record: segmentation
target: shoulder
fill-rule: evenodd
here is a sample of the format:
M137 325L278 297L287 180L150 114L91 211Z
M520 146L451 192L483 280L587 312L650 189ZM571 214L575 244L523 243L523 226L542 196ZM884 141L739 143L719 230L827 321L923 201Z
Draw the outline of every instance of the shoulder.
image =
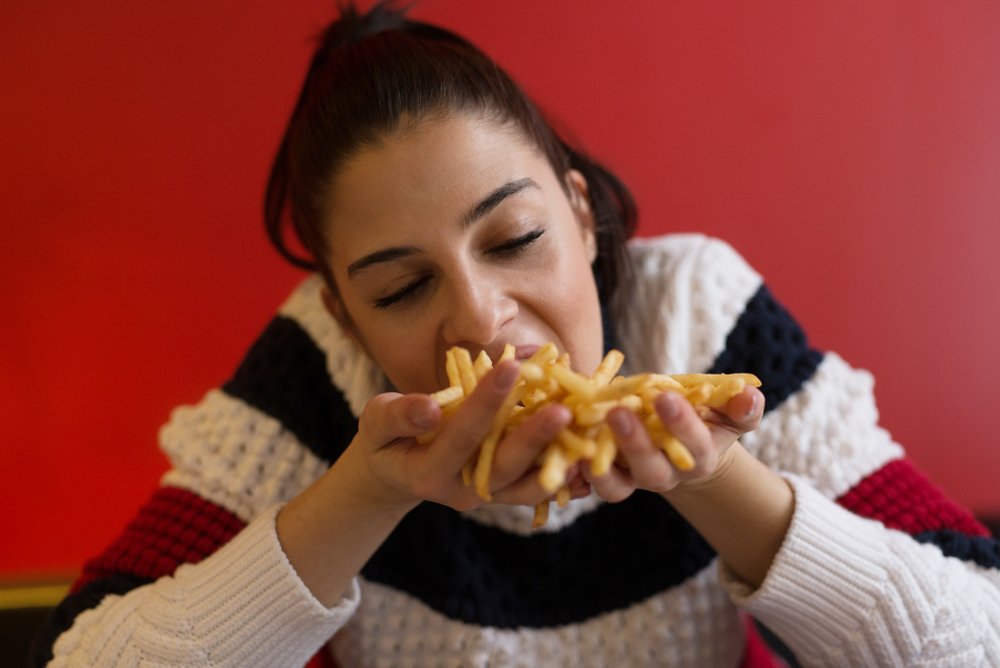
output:
M762 277L727 242L700 234L675 234L632 240L629 244L633 275L623 299L623 316L618 333L628 359L634 359L639 366L631 370L654 370L672 373L702 371L707 370L724 347L726 335L734 326L750 300L762 286Z

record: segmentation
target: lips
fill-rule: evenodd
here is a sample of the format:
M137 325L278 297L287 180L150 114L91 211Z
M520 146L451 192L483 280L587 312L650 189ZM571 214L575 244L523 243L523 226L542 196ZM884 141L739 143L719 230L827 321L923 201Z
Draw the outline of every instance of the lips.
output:
M519 361L526 359L534 355L541 346L534 344L525 344L521 345L515 345L516 352L515 353L515 359Z

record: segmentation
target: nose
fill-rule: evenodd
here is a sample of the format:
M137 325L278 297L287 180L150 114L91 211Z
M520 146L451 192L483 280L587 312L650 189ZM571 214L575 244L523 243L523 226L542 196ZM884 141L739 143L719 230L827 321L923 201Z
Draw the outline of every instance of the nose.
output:
M508 287L500 277L470 272L455 277L450 286L450 298L446 304L442 327L442 335L448 347L458 345L475 350L485 348L495 341L508 324L513 321L518 312L518 301L508 294Z

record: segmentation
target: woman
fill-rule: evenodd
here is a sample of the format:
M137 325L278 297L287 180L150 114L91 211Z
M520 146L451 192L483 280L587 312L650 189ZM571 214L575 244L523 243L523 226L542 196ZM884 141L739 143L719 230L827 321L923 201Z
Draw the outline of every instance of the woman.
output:
M340 665L769 665L749 644L738 605L764 621L809 665L1000 664L1000 594L995 545L980 525L934 490L876 423L869 376L808 347L801 331L737 254L721 242L690 234L624 245L635 224L631 197L615 177L562 142L508 76L464 40L381 5L362 17L350 9L326 31L276 159L266 199L267 226L279 250L295 262L282 241L286 215L322 275L302 283L229 381L195 407L177 409L160 438L175 468L123 537L87 566L77 587L52 618L38 663L56 665L302 665L328 641ZM523 359L548 340L570 354L575 370L590 374L611 345L624 350L629 371L749 371L761 376L763 393L750 387L704 423L679 396L667 392L656 403L662 421L691 451L698 465L685 474L672 467L631 413L619 409L608 418L627 464L597 478L585 464L569 471L573 501L533 535L530 507L546 499L532 462L570 417L562 405L542 410L498 445L492 483L493 505L485 505L462 483L460 474L517 374L516 362L499 364L426 447L411 438L440 424L440 409L426 394L445 386L444 351L456 344L495 357L510 342Z

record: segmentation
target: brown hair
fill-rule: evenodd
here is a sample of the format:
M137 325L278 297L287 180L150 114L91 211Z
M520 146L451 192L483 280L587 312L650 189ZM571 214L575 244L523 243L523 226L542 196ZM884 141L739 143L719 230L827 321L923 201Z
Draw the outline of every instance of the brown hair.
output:
M579 170L587 180L599 250L594 267L602 303L613 303L616 290L630 270L624 241L634 233L637 213L633 197L616 176L562 140L529 97L497 64L466 40L444 29L405 18L406 8L396 8L391 0L382 0L362 16L351 3L341 7L340 17L324 29L272 168L265 196L265 221L269 237L281 255L296 266L321 272L332 289L336 286L324 259L328 250L323 225L329 186L342 164L362 147L375 146L407 128L404 124L450 113L473 111L502 122L514 123L545 156L568 194L567 170ZM288 248L283 232L288 220L312 259L299 257Z

